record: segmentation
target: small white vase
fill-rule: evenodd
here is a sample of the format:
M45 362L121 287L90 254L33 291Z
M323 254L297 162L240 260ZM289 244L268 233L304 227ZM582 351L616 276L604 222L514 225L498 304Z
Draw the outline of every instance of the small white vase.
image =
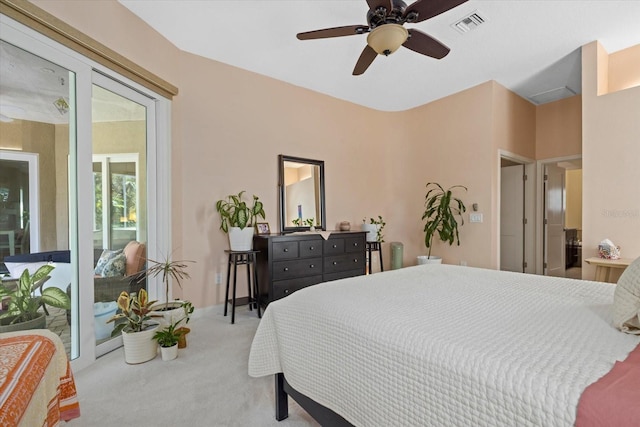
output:
M172 324L175 324L182 319L186 318L185 310L182 307L183 301L175 300L168 303L158 303L151 307L152 309L150 316L160 324L160 330ZM160 310L168 306L170 310Z
M247 251L252 250L253 239L254 231L253 227L248 226L241 230L239 227L229 227L229 233L228 231L230 246L231 251Z
M168 347L160 347L161 353L161 357L163 361L169 361L173 360L177 357L178 353L178 346L177 342L174 346Z
M129 364L137 364L146 362L155 358L157 354L157 342L152 338L160 325L156 323L144 330L139 332L122 332L125 357L125 362Z

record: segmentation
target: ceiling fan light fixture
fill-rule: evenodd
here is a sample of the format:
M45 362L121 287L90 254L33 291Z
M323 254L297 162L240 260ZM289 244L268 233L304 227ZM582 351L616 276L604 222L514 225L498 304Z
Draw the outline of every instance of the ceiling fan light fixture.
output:
M367 43L376 53L387 56L397 50L408 38L408 30L401 25L397 24L384 24L373 29L369 34L367 38Z

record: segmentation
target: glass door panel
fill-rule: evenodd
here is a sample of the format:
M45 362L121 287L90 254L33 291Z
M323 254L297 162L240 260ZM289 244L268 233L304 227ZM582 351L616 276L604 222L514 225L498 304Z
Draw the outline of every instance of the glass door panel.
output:
M76 75L64 67L20 48L2 39L0 45L0 256L4 284L11 286L25 269L34 272L43 262L54 261L55 267L43 288L56 287L71 295L71 305L68 310L49 307L39 309L46 317L46 327L61 336L69 357L73 359L79 357L78 324L72 332L72 318L77 318L77 273L78 261L75 218L70 202L74 197L70 178L73 174L70 159L76 156L75 104L76 92Z
M115 301L122 291L133 292L147 285L133 276L127 275L127 271L139 271L144 266L136 252L130 251L128 245L147 244L146 191L147 107L129 98L134 94L127 93L128 88L115 86L111 90L94 83L92 91L93 133L92 141L93 159L94 264L97 276L94 280L95 301L96 343L106 351L114 344L101 345L111 340L110 333L114 325L104 323L116 309ZM101 263L110 257L124 258L124 271L105 268L100 271Z

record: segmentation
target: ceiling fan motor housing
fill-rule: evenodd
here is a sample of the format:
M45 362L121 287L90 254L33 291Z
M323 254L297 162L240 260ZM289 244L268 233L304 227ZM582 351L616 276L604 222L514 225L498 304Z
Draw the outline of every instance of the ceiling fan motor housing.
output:
M401 0L392 0L392 11L387 11L385 7L380 7L375 10L369 10L367 13L367 20L370 28L373 29L381 25L390 23L397 24L403 24L405 20L403 20L403 14L407 6L405 2Z

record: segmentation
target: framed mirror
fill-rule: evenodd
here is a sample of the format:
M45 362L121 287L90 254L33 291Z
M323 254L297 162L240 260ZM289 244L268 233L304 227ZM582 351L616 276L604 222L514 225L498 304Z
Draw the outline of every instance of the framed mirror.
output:
M309 230L312 224L316 229L326 230L325 196L324 185L324 161L301 158L283 155L279 155L279 178L280 224L282 233Z

